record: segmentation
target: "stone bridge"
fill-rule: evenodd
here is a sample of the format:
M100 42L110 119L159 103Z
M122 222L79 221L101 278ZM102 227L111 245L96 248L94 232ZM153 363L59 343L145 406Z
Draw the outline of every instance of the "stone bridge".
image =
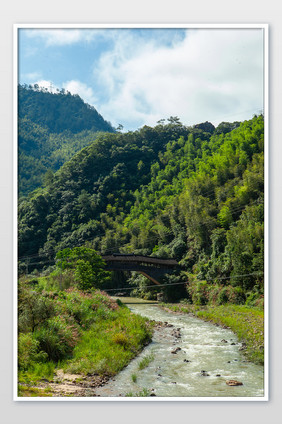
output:
M177 261L173 259L165 259L153 257L131 254L120 254L116 253L111 255L102 256L102 259L106 262L105 270L110 271L135 271L141 273L153 282L158 285L160 284L159 280L166 274L171 273L179 266Z

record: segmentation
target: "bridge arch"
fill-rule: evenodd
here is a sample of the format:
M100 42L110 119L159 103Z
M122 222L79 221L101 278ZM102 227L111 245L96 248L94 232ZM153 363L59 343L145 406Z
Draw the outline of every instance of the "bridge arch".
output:
M166 259L154 257L132 254L123 254L117 253L115 254L102 256L102 259L106 262L105 270L112 271L134 271L138 272L142 274L149 279L156 285L160 285L160 279L166 274L172 273L178 266L178 262L174 259Z

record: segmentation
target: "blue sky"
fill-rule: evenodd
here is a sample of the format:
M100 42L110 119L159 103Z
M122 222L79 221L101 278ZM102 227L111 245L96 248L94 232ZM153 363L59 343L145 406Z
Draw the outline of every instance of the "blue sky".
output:
M162 28L130 29L64 28L19 28L18 57L19 62L18 79L21 84L38 84L53 90L64 88L74 94L79 94L84 101L94 106L103 117L115 126L122 124L125 130L134 130L145 125L155 125L159 119L178 116L185 125L193 125L205 121L209 121L216 125L223 121L231 121L249 119L256 113L263 111L263 74L264 70L263 45L263 29L188 29Z

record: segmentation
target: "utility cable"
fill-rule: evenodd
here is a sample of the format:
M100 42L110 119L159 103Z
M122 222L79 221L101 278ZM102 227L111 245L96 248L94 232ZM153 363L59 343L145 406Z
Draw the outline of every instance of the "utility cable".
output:
M178 285L184 285L189 284L189 281L184 281L186 282L171 283L167 284L161 284L155 285L157 284L151 285L147 285L143 288L149 288L168 287ZM230 277L223 278L205 279L208 281L216 281L220 279L227 279L238 278L255 275L260 274L265 274L262 272L257 272L255 273L245 274L232 276ZM132 290L140 288L141 287L134 287L114 288L105 288L101 287L101 290L104 291L115 291L128 290ZM196 281L200 281L202 280L198 280Z

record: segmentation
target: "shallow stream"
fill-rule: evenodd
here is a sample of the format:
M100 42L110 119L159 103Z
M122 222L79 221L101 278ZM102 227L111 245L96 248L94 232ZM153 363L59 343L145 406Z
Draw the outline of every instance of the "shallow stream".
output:
M96 394L102 397L126 396L129 392L133 395L146 389L151 396L162 397L258 397L264 396L264 380L263 367L247 361L240 350L241 346L233 332L186 314L173 314L165 311L155 304L145 304L131 298L121 298L133 312L159 322L166 323L165 326L159 326L155 331L152 342L125 369L106 385L97 389ZM139 370L139 364L142 359L149 356L154 358L145 369ZM225 383L230 380L235 380L243 384L236 386L230 386ZM131 303L135 301L139 303Z

